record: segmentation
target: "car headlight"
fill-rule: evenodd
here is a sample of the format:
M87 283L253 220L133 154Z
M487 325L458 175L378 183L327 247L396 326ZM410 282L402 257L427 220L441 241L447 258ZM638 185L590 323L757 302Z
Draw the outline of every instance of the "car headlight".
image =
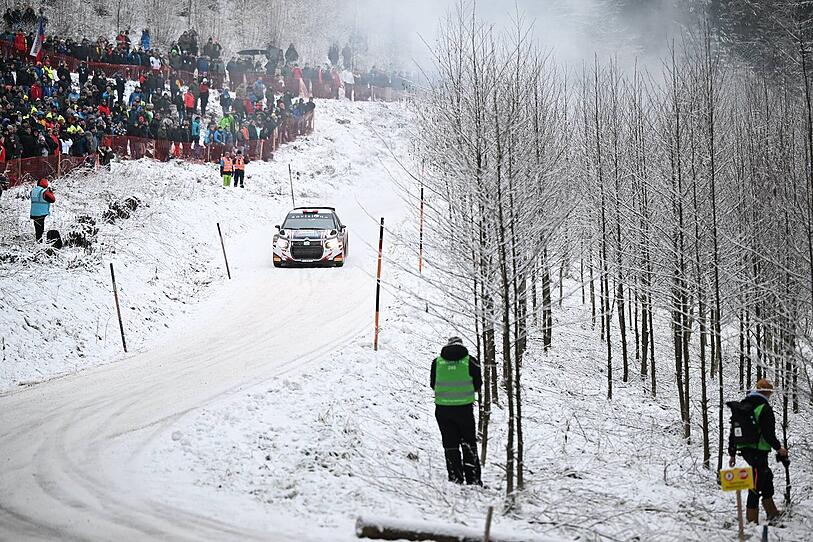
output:
M288 240L282 238L278 238L275 242L275 246L280 249L284 250L288 249L289 245L290 244Z
M335 249L339 247L339 241L336 237L332 239L328 239L325 243L325 247L328 249Z

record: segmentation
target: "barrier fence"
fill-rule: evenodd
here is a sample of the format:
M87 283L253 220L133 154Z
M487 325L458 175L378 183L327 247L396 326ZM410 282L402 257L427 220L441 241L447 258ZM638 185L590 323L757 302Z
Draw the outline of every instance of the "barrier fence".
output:
M212 143L205 145L194 142L181 142L124 136L103 136L101 144L110 147L118 158L128 160L148 158L166 162L170 157L199 162L219 162L223 155L238 147L245 153L249 161L270 161L280 145L293 141L298 137L312 132L314 127L314 113L312 112L298 119L290 118L284 120L267 139L250 140L246 146ZM94 155L79 157L59 154L50 156L17 159L0 162L0 168L9 180L9 187L32 183L43 177L51 179L63 176L83 166L92 169L98 168L98 158Z

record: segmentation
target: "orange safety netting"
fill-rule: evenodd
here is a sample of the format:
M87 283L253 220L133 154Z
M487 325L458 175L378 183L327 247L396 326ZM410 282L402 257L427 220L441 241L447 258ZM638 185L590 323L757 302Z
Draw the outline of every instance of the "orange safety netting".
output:
M275 152L281 144L291 142L300 136L312 133L314 124L314 113L312 112L298 119L287 118L277 127L269 138L260 140L252 140L245 146L213 144L206 145L190 142L178 142L126 136L102 136L102 146L109 146L119 159L133 159L149 158L166 162L171 157L192 161L209 162L219 162L222 156L236 148L241 148L249 160L272 160ZM33 183L42 178L54 179L65 175L82 166L94 169L98 166L96 156L78 157L63 155L50 155L48 156L17 159L0 162L0 169L8 178L10 187Z

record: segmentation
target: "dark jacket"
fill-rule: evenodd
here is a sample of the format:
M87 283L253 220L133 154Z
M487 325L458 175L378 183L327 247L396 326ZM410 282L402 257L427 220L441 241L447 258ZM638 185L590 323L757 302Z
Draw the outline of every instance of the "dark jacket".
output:
M441 351L440 356L447 361L456 361L461 360L469 354L465 346L459 345L446 345ZM479 394L482 384L481 369L478 360L473 356L469 356L469 374L472 378L475 389ZM434 390L436 375L436 358L432 362L430 372L430 387Z
M299 58L298 52L296 50L291 44L285 53L285 61L291 64L296 63Z
M770 446L775 450L779 450L782 446L776 435L775 428L776 423L774 412L767 398L757 392L751 392L741 402L751 404L754 409L760 404L764 404L758 420L761 435ZM729 436L729 444L728 448L729 456L736 456L736 448L733 444L732 426Z

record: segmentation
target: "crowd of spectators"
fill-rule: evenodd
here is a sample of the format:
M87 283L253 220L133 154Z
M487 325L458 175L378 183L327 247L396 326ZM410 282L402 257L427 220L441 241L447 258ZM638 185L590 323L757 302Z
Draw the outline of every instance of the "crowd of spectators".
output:
M98 152L104 135L125 135L199 145L209 143L244 145L250 140L266 138L288 117L297 118L313 109L313 102L298 101L289 93L278 97L259 80L246 91L240 88L233 96L227 89L219 96L223 116L217 119L208 109L209 88L205 77L183 88L177 79L166 80L159 74L144 75L128 96L125 91L127 84L121 74L110 80L99 71L80 70L76 82L63 64L53 68L48 60L30 66L18 59L0 59L0 161L62 153L74 156L94 155Z
M341 50L335 44L328 52L329 64L299 67L299 55L292 43L286 50L270 46L258 63L251 56L233 57L224 68L222 46L210 37L201 47L196 30L185 31L164 55L153 44L149 29L143 29L137 41L124 29L112 41L102 37L92 40L49 35L45 40L41 60L34 63L28 55L38 18L32 9L14 8L4 14L6 26L0 38L14 49L4 48L0 57L0 161L56 155L99 157L104 164L110 161L111 149L103 146L104 136L125 136L171 141L199 156L206 144L246 146L255 140L270 138L275 129L287 129L286 119L296 120L313 111L315 102L296 98L299 89L282 92L268 83L268 75L298 79L310 91L318 84L337 93L343 86L348 97L361 85L375 85L385 88L406 89L406 77L374 68L370 71L354 69L352 49L348 46ZM232 85L220 91L217 108L209 100L213 77L228 71ZM128 81L127 72L93 69L94 63L143 66L136 81Z
M296 119L313 110L314 103L295 99L291 93L277 95L260 80L231 92L225 89L218 98L223 116L216 117L209 102L209 79L204 75L185 85L176 77L157 70L142 73L138 81L129 83L120 72L110 79L100 70L93 70L83 61L73 76L63 61L53 66L48 56L33 65L22 58L6 55L0 59L0 162L21 158L30 158L61 154L75 156L101 156L109 159L110 149L101 147L105 135L121 135L171 141L191 146L194 151L209 143L245 145L252 140L267 138L289 118Z
M177 41L172 42L168 51L164 53L153 45L149 28L141 30L140 38L135 41L128 30L121 30L112 41L104 37L100 37L94 40L55 35L47 35L43 44L44 53L53 56L57 55L91 63L95 62L114 65L136 66L148 70L167 73L171 70L187 72L187 77L197 74L222 79L225 74L225 68L221 56L222 48L219 43L211 38L200 49L198 45L198 36L195 30L184 31ZM0 41L19 55L26 55L30 50L36 35L37 15L32 26L27 23L17 23L18 16L10 15L10 9L5 16L6 25L0 36Z
M374 65L370 71L356 66L352 49L348 43L341 50L335 42L328 50L328 63L312 65L307 62L300 66L299 54L294 45L290 44L286 50L271 45L263 55L243 56L234 56L225 67L233 86L253 80L259 76L280 77L302 81L308 92L320 94L325 98L338 98L342 88L347 99L392 99L392 92L407 92L411 87L410 78L403 72L381 69ZM330 95L315 90L325 88L329 88Z

